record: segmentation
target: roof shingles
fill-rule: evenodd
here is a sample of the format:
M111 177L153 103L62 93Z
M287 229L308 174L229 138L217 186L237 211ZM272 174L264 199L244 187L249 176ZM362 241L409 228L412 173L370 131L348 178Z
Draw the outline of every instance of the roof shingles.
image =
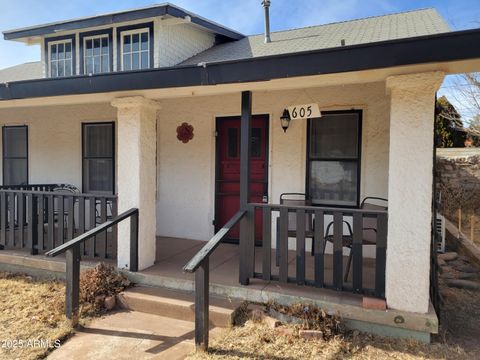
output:
M249 36L243 39L213 47L185 61L182 65L190 65L203 63L236 60L248 58L283 54L339 47L343 39L346 45L354 45L421 36L449 32L450 28L442 17L433 8L400 13L328 24L271 33L272 43L264 44L264 34Z

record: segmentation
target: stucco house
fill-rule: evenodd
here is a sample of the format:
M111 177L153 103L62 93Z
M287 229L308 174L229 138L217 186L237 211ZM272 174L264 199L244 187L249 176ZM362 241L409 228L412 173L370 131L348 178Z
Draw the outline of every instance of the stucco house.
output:
M4 31L4 39L40 47L40 61L0 71L0 123L2 127L2 187L0 191L0 244L5 254L9 249L23 249L39 256L132 208L138 210L138 240L125 221L80 245L77 256L113 259L119 268L136 271L138 280L157 275L165 286L193 290L192 277L181 270L194 255L198 256L184 269L197 272L197 296L211 277L211 293L225 294L228 285L238 297L254 300L308 298L340 311L353 327L413 336L426 339L439 328L431 297L434 130L435 94L447 74L480 71L480 29L453 31L433 8L270 33L267 20L265 34L248 36L170 4L161 5ZM362 308L362 297L378 298L388 309L374 310ZM213 259L219 241L231 243L218 248L223 261ZM230 277L226 284L214 276ZM210 246L198 253L208 239ZM270 283L276 288L267 292Z

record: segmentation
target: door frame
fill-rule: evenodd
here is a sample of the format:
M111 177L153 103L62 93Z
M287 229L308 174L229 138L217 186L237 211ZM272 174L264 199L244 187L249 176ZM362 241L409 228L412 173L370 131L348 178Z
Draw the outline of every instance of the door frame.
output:
M215 116L215 165L214 188L214 217L211 224L214 226L214 233L217 233L219 229L218 223L219 205L218 199L219 185L218 181L220 170L219 162L220 158L220 140L219 133L220 121L224 120L241 119L241 115L231 115L227 116ZM266 187L266 193L268 198L270 189L269 186L269 177L270 137L270 123L271 117L269 113L259 113L257 114L252 114L252 118L258 116L263 116L266 118L265 145L265 178L264 183ZM234 239L226 237L221 242L239 245L239 239ZM261 241L255 240L255 246L261 246Z

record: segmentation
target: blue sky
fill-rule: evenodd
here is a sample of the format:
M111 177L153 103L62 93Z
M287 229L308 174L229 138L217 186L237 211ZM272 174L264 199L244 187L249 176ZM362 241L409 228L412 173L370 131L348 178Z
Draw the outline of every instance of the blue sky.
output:
M480 27L480 0L375 0L271 0L271 22L272 30L280 30L345 20L428 7L435 7L454 30ZM157 2L150 0L70 0L66 1L50 0L0 0L0 31L61 20L151 5ZM172 0L171 2L186 9L230 27L245 34L254 34L263 32L263 11L259 0ZM35 46L31 47L18 43L4 40L0 36L0 69L28 61L35 61L39 59L39 48ZM449 82L447 80L445 91L448 91Z

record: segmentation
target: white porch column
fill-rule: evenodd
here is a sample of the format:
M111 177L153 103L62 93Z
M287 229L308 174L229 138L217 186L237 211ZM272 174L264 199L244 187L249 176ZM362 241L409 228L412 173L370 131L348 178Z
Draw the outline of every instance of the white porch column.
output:
M443 81L444 75L441 71L415 74L395 76L387 78L386 85L391 97L389 165L389 183L388 187L389 209L386 269L386 300L388 308L421 313L427 313L429 304L429 282L432 203L434 114L435 93Z
M139 207L139 270L144 269L154 264L155 258L156 236L156 115L159 105L154 101L146 99L140 96L113 99L111 105L117 108L117 174L118 212L120 213L134 207ZM128 219L118 226L118 268L130 268L130 259L129 243L130 238Z

